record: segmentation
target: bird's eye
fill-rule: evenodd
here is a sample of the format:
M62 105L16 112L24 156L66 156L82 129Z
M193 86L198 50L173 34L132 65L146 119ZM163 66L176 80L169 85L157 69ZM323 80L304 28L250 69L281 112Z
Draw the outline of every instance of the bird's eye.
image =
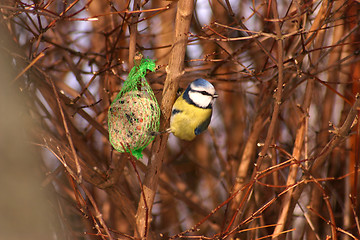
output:
M197 91L200 93L204 95L213 96L211 94L206 91Z

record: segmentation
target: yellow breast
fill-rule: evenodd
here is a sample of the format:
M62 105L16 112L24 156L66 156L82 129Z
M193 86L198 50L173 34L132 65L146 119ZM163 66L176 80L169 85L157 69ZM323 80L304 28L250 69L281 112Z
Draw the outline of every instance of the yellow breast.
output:
M194 139L196 135L195 134L195 129L210 118L212 113L212 109L205 109L197 107L193 105L189 104L180 96L176 101L172 109L176 109L181 112L172 115L170 122L170 131L177 137L184 140L190 141Z

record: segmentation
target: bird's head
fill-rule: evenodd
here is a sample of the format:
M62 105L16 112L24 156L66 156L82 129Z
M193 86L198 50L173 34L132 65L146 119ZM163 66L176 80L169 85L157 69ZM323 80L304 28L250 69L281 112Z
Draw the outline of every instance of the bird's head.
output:
M201 79L197 79L190 84L185 91L183 97L187 102L201 108L211 108L215 98L219 97L218 96L214 87L211 83L204 79L199 78Z

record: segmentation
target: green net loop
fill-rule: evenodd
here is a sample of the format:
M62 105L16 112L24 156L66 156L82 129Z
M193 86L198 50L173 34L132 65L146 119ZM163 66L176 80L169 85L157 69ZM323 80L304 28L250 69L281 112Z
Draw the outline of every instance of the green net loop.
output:
M138 159L142 157L142 152L154 138L154 132L159 132L160 116L160 108L153 92L145 77L148 70L155 72L155 61L150 59L142 59L140 63L132 68L121 90L112 103L108 111L108 117L109 139L114 149L120 152L129 152Z

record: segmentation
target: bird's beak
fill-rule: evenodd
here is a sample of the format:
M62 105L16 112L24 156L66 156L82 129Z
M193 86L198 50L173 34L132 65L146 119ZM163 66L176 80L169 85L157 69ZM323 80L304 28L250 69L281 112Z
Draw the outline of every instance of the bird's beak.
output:
M218 96L217 92L215 92L215 95L214 93L213 98L217 98Z

